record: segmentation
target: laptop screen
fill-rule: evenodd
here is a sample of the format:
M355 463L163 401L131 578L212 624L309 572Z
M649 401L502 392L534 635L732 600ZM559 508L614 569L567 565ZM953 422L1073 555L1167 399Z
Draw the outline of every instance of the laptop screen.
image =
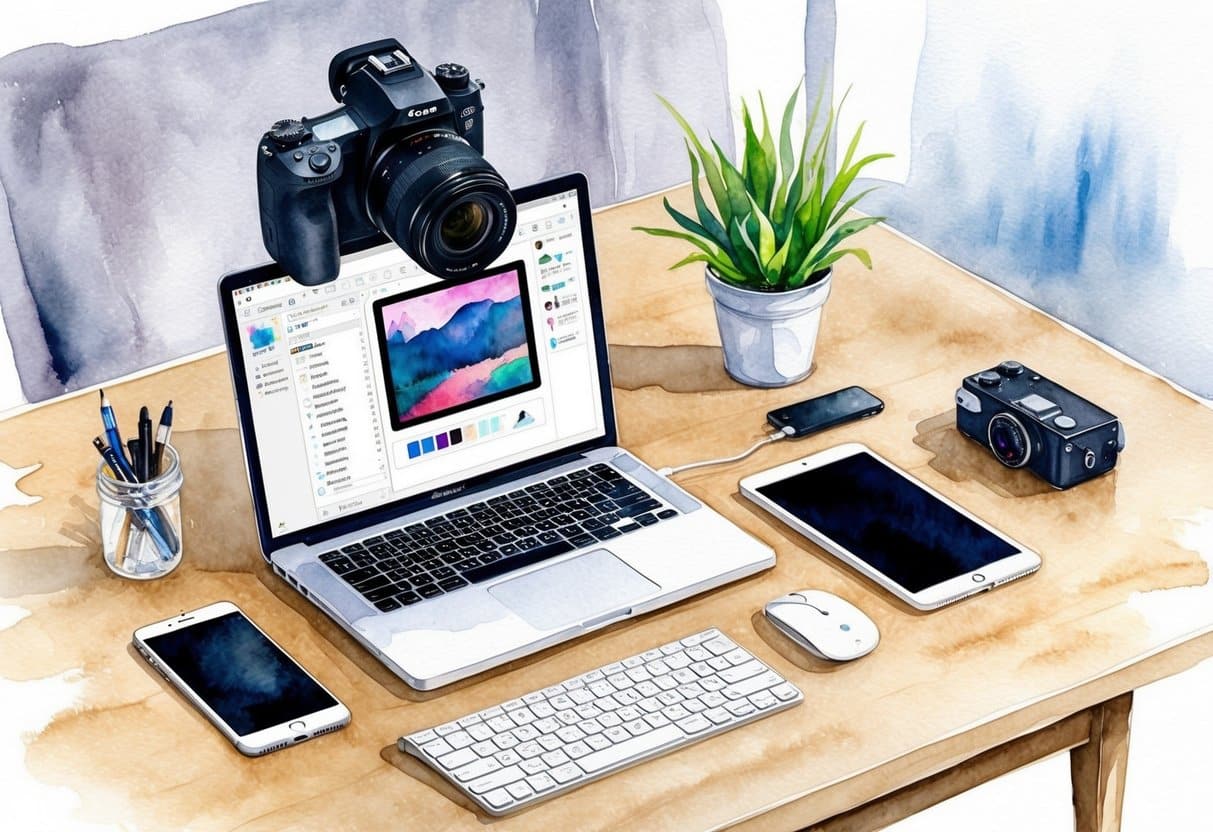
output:
M284 276L231 290L256 449L266 502L269 536L276 537L443 487L606 435L577 189L571 189L519 204L516 237L495 265L469 279L443 280L424 272L393 243L343 257L337 280L307 288Z

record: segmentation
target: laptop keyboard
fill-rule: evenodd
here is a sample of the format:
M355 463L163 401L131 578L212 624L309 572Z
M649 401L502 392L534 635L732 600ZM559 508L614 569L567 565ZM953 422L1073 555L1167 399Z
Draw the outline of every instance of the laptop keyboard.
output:
M571 551L617 537L677 516L677 512L606 464L599 463L397 529L322 554L318 559L384 613L468 586Z

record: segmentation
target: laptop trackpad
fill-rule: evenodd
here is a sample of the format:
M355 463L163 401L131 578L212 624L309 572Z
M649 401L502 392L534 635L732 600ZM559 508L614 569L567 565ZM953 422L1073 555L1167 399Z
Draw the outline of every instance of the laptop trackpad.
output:
M560 629L572 624L581 624L626 612L635 601L652 594L659 587L605 549L597 549L580 556L540 569L491 587L488 592L537 629L546 630Z

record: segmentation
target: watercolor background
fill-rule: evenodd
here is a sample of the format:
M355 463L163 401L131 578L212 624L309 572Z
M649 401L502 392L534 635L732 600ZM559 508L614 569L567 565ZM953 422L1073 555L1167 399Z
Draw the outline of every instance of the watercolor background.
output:
M864 206L906 235L1091 335L1200 396L1213 399L1213 239L1208 195L1213 192L1213 114L1207 104L1213 89L1213 56L1204 39L1213 28L1213 9L1167 0L1145 6L1076 0L1062 4L945 0L877 0L862 4L809 3L809 14L823 28L836 17L832 86L839 93L853 83L850 127L860 118L869 120L868 146L897 152L897 162L871 171L889 179ZM1083 392L1098 402L1100 381L1092 378Z
M867 147L894 150L898 158L871 170L887 184L865 206L926 246L1030 301L1201 396L1213 398L1213 343L1203 322L1213 313L1213 244L1205 195L1213 191L1213 112L1207 106L1213 57L1201 39L1213 26L1213 9L1162 0L1150 7L1079 0L1061 5L1034 0L1011 7L988 0L871 0L862 4L774 0L757 16L734 0L681 0L653 16L629 2L471 2L455 20L443 3L359 0L322 4L299 0L238 7L144 35L77 47L47 43L0 57L0 104L11 117L0 125L0 314L0 410L49 398L220 344L213 284L218 274L264 260L255 213L252 144L268 121L284 115L321 112L331 106L323 76L327 57L343 46L396 30L427 65L454 56L487 80L487 153L511 181L522 183L577 167L588 173L597 207L678 183L688 174L674 127L651 94L660 90L727 147L738 136L736 95L761 89L783 96L802 71L811 89L823 81L839 95L851 85L844 131L867 119Z
M588 174L593 205L600 206L675 184L685 177L685 156L674 125L661 111L654 89L682 102L690 117L732 142L721 18L714 0L673 3L652 17L627 3L470 0L455 6L435 0L297 0L247 5L136 37L79 47L47 43L0 57L0 183L0 306L20 390L5 389L0 408L40 401L222 343L214 285L221 274L267 260L260 237L254 171L256 141L275 119L324 112L335 106L327 87L327 62L340 49L395 33L425 67L456 59L486 81L486 154L511 184L522 185L578 168Z

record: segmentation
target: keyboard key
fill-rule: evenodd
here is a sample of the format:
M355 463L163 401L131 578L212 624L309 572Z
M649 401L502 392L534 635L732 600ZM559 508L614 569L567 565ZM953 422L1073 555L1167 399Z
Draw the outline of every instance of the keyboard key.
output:
M478 760L476 753L469 748L465 747L438 758L439 764L448 769L453 770L461 767L467 764Z
M670 724L641 735L629 738L609 748L594 752L578 760L576 764L587 773L592 773L625 760L645 754L665 745L671 745L684 737L684 733L677 726Z
M559 784L563 784L579 778L583 772L578 768L576 764L570 762L557 768L553 768L549 773L552 778Z
M505 559L469 570L463 574L465 578L473 583L479 583L525 566L540 562L573 550L574 546L566 541L536 547L528 551L517 554Z
M538 773L526 778L526 782L531 786L534 791L541 793L557 786L556 782L551 776L546 773Z
M324 563L330 570L339 575L343 575L357 568L354 563L346 557L342 556Z
M508 805L513 801L508 792L504 789L496 789L485 795L485 800L494 808L502 808Z
M513 798L517 800L522 800L534 794L534 790L524 781L518 781L509 785L506 789Z
M400 602L394 597L389 597L376 601L375 604L376 608L383 612L387 612L401 608Z
M473 794L483 794L489 791L503 787L512 782L524 778L524 773L516 764L494 771L468 783L467 787Z
M634 521L642 526L648 526L653 525L659 522L657 517L650 513L643 513L645 514L638 515L633 518Z

